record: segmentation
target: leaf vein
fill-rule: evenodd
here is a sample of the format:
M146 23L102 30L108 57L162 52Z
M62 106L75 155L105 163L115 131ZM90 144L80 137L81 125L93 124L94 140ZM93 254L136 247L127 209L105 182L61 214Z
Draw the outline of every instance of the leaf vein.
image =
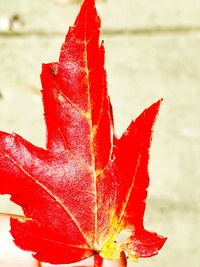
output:
M6 157L15 165L26 175L36 183L41 186L41 188L47 192L61 207L64 211L68 213L74 223L79 230L82 235L86 241L89 247L91 247L90 244L90 242L88 241L86 236L82 230L80 226L73 215L71 213L66 206L62 204L61 200L50 191L44 184L39 181L34 177L19 164L10 156L4 151L1 150Z

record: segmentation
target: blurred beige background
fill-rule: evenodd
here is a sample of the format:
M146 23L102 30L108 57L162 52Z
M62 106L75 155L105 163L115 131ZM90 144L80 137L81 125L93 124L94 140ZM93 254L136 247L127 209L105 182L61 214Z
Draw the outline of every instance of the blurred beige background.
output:
M194 0L98 0L97 4L99 12L102 18L102 37L105 42L109 90L114 108L115 122L118 135L126 128L132 118L136 118L142 110L161 97L165 98L156 124L151 151L150 172L151 181L145 220L145 226L169 238L158 257L142 260L129 266L154 267L200 267L200 258L200 149L199 145L200 135L200 0ZM80 6L80 1L54 0L0 0L0 129L4 131L16 132L35 144L41 146L45 146L45 130L40 90L40 78L41 62L57 61L60 47L69 25L72 25ZM0 196L0 212L22 212L19 208L9 202L9 198Z

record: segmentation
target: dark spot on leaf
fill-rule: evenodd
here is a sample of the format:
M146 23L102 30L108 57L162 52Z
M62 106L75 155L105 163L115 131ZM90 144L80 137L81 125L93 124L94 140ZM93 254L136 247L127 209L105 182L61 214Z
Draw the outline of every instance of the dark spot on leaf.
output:
M53 63L50 69L51 74L55 76L59 75L58 74L58 64L54 63L54 65Z

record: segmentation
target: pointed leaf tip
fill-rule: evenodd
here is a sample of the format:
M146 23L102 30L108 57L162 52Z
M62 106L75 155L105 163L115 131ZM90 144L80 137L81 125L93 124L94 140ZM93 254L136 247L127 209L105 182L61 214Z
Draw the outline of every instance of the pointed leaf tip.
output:
M72 28L73 31L73 28L77 27L83 23L86 30L86 26L89 30L87 31L91 32L95 25L98 28L100 28L100 25L101 21L99 16L98 16L96 7L95 2L94 0L85 0L82 5L79 13Z
M136 120L143 116L145 117L146 116L151 117L153 121L154 120L155 120L158 114L161 104L163 100L164 99L161 99L157 101L150 106L141 113L141 114Z

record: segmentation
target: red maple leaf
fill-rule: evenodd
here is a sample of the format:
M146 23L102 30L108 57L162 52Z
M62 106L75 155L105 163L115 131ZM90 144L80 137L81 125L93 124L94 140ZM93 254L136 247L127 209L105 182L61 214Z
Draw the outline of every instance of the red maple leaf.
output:
M143 222L145 203L149 181L147 166L149 157L149 147L151 142L152 128L160 105L159 101L146 110L134 121L130 125L120 139L115 136L113 122L112 111L107 91L106 73L104 67L104 48L102 42L99 46L100 21L95 8L94 0L85 0L74 26L70 28L63 45L58 63L44 64L41 75L43 99L47 132L47 149L36 147L18 135L0 132L0 194L11 194L11 200L21 206L25 215L22 219L11 218L11 231L16 245L25 250L34 251L34 256L38 260L57 264L74 262L96 254L109 259L117 259L122 250L126 252L132 260L138 257L148 257L157 254L166 239L144 229ZM118 242L118 236L124 230L130 231L130 237Z

